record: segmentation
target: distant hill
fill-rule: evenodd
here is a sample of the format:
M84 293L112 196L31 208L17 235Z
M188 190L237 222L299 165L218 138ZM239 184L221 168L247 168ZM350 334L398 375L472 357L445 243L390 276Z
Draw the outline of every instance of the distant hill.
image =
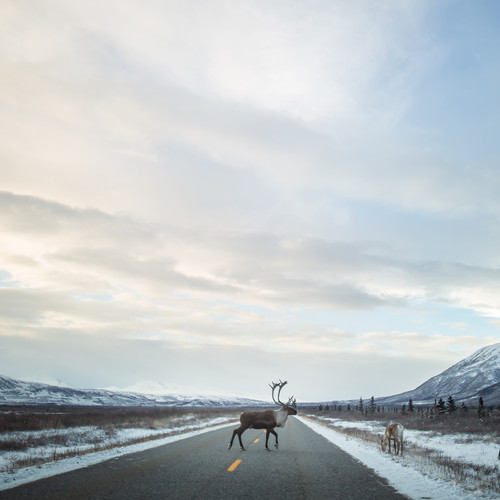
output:
M477 405L479 397L483 397L484 405L500 406L500 342L480 349L470 356L452 366L440 374L431 378L415 389L389 397L377 398L377 404L391 405L408 403L410 397L414 404L433 404L435 399L443 398L444 401L451 395L457 404L464 402Z
M226 406L230 407L257 406L267 406L266 402L245 398L239 398L173 394L163 393L148 394L140 392L96 389L76 389L39 383L16 380L5 376L0 376L0 405L44 405L48 404L82 406L166 406L205 407ZM483 398L484 404L488 406L500 406L500 343L484 347L413 390L391 396L376 398L377 404L389 406L407 404L410 398L414 404L432 405L435 399L453 397L456 403L466 402L471 405L477 405L479 397ZM343 404L357 404L357 400L337 402ZM158 387L150 386L151 392ZM142 386L147 391L149 386Z
M477 406L481 396L486 406L500 407L500 342L481 348L470 356L457 363L441 373L431 378L413 390L391 396L381 397L376 397L376 404L380 406L400 406L408 403L411 398L415 405L432 406L435 400L441 398L445 401L450 395L459 405L463 402L470 406ZM339 404L344 406L348 404L354 407L359 403L359 399L353 400L340 400L322 401L321 405ZM301 403L301 406L318 405L319 403Z
M109 390L95 389L76 389L39 383L21 381L4 376L0 376L0 405L58 405L81 406L182 406L186 407L255 406L267 405L265 402L246 398L239 398L189 395L147 394Z

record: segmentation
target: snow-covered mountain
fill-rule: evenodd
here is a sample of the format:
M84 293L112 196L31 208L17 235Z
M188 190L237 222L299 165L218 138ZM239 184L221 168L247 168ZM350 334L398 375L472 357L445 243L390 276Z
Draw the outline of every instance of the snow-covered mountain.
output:
M33 382L28 382L17 380L0 375L0 405L58 405L91 406L188 406L196 407L217 406L262 406L265 402L244 398L217 396L205 396L174 394L142 394L137 392L99 389L76 389Z
M19 381L8 377L0 376L0 405L42 405L46 404L88 406L144 406L159 405L182 406L263 406L265 402L251 399L226 396L210 396L184 395L171 388L150 383L131 386L125 390L85 389L77 389L40 383ZM466 402L475 406L481 396L485 405L500 406L500 342L483 348L434 377L425 382L414 390L392 396L377 398L377 405L398 405L408 403L410 397L415 404L433 404L435 399L443 398L445 400L451 395L457 403ZM350 401L353 405L358 401Z
M466 402L477 405L479 397L483 397L484 405L500 406L500 343L481 348L473 354L444 371L428 380L414 390L388 397L376 399L381 404L394 404L407 403L410 398L417 404L433 404L434 400L441 398L445 400L451 395L456 402Z

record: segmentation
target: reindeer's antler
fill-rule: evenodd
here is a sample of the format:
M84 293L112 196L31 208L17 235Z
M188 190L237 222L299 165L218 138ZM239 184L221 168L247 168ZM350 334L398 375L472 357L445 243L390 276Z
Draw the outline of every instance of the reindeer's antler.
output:
M276 405L283 405L285 404L280 401L280 393L283 386L287 384L287 381L282 382L280 378L279 383L271 382L270 386L272 390L272 398ZM274 395L276 387L279 387L277 398L276 399Z
M280 378L279 383L271 382L270 386L272 390L272 397L274 402L278 405L284 406L288 406L292 401L294 399L293 396L290 398L286 404L281 401L280 398L280 394L282 389L287 383L287 381L281 381L281 379ZM277 399L275 399L274 394L274 392L277 387L279 388L278 392Z

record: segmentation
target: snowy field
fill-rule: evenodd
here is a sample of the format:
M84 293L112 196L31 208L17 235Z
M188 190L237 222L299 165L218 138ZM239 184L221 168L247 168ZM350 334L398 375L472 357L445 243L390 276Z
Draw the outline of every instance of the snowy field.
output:
M386 427L377 421L346 421L330 418L315 419L298 417L301 421L388 480L395 489L413 499L426 499L445 500L450 499L475 500L480 498L495 499L500 498L500 462L498 455L500 448L500 439L493 437L483 437L477 442L475 436L458 433L444 435L427 431L417 431L406 429L404 436L405 452L403 457L381 452L380 440L373 441L355 437L353 430L365 431L369 435L382 436ZM342 431L348 430L352 431L347 434Z
M164 430L153 431L149 429L125 429L118 431L108 438L109 449L91 452L93 445L83 444L77 437L81 431L86 435L85 441L89 441L89 436L102 443L100 434L103 430L96 428L80 428L76 435L74 429L70 430L74 441L71 445L71 450L78 452L74 456L44 463L40 465L32 465L20 468L13 468L11 464L16 460L23 459L22 454L26 455L26 461L36 462L36 458L45 458L53 456L62 456L66 450L52 446L40 447L22 452L0 452L0 491L11 488L40 479L96 464L122 455L141 451L166 444L212 430L235 425L235 420L222 417L217 417L203 423L197 430L193 430L193 423L167 429L174 435L129 445L124 443L148 438L162 433ZM37 432L30 432L36 437Z
M471 500L500 498L498 451L500 447L498 438L482 438L478 443L465 434L442 435L431 432L405 430L405 455L401 457L382 453L378 442L356 437L352 431L364 431L369 435L382 435L384 428L380 423L367 421L351 422L328 418L319 419L296 417L311 428L387 479L397 490L413 499L433 499L437 500L456 499ZM90 453L92 445L81 445L77 433L73 433L73 442L65 443L73 448L81 451L74 456L36 465L33 456L34 452L41 457L62 456L64 451L53 446L41 447L23 452L5 452L0 455L0 490L11 488L21 484L91 465L125 454L132 453L159 446L217 428L236 425L234 419L219 417L203 422L203 428L193 430L192 424L169 429L177 434L168 437L150 440L132 445L124 445L132 440L145 439L159 432L148 429L126 429L114 433L109 438L110 448ZM439 465L448 458L454 463L463 464L463 472L458 479L447 472L447 468ZM22 453L30 455L33 465L17 468L12 468L13 461L21 458ZM105 431L98 429L85 428L79 430L87 436ZM95 439L104 439L96 434ZM351 430L345 435L344 430ZM31 433L36 438L36 433Z

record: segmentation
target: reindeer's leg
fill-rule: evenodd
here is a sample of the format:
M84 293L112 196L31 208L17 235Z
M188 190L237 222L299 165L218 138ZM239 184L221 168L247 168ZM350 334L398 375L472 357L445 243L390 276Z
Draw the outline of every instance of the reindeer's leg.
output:
M241 451L246 451L245 447L243 445L242 441L241 436L243 433L247 428L246 427L239 431L238 434L238 435ZM239 428L241 429L241 427Z
M275 448L278 449L278 435L275 431L274 429L270 429L269 431L274 435L276 440L275 443Z
M238 428L234 430L229 444L228 447L228 449L231 449L233 442L235 436L239 428Z
M235 436L238 435L239 443L240 443L240 447L242 451L246 451L244 447L242 442L241 435L246 429L246 427L242 426L241 426L234 430L229 444L228 449L231 449L233 442Z
M266 429L266 436L265 449L268 451L270 451L268 446L268 442L269 438L270 429Z

